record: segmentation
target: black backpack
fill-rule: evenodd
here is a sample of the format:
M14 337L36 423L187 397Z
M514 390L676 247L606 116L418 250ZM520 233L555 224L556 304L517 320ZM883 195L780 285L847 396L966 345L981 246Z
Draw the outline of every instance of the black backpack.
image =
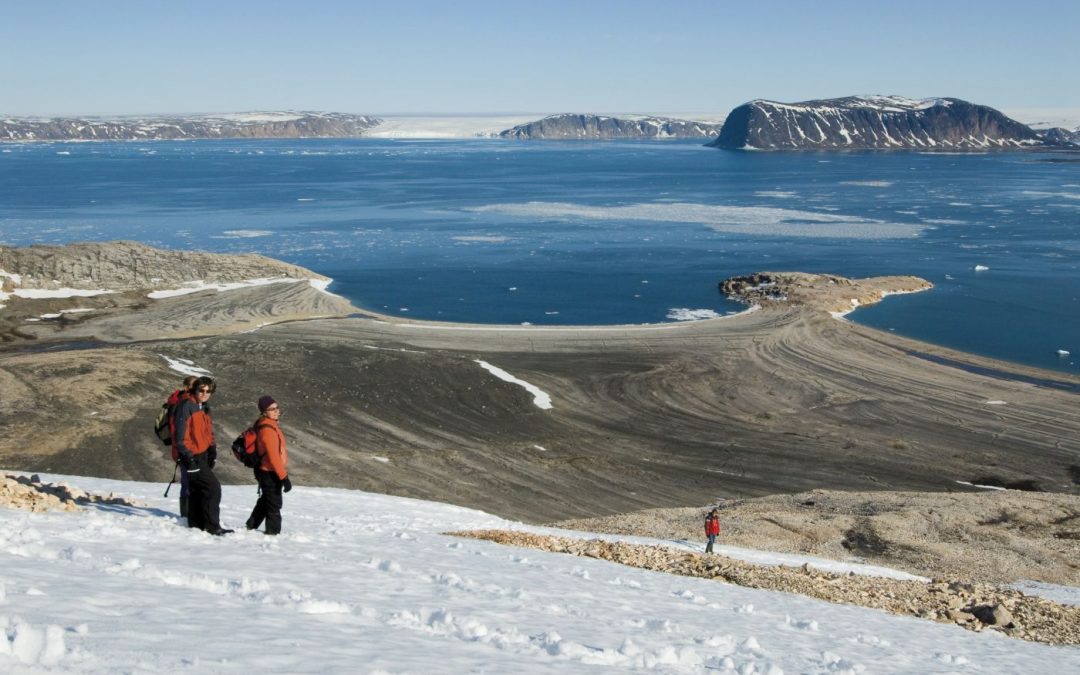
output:
M164 403L155 420L154 427L155 434L162 443L166 446L170 446L172 443L170 421L173 414L174 407L168 403Z

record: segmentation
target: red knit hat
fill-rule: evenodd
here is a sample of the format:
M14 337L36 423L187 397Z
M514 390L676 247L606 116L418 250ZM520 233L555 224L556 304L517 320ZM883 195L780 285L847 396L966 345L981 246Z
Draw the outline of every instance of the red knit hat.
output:
M261 413L265 412L268 408L275 404L276 402L274 398L268 395L263 395L258 401L258 408Z

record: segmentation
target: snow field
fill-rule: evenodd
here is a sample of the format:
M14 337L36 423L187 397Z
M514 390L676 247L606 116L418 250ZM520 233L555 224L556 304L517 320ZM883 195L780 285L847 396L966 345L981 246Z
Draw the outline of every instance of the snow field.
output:
M74 478L68 482L94 492L118 492L145 503L146 507L101 506L78 512L33 514L0 507L0 671L37 672L41 667L80 672L477 672L620 672L627 671L760 673L1001 672L1052 672L1080 668L1080 650L1049 647L871 610L630 568L592 559L516 549L438 534L455 529L501 528L548 532L456 506L345 490L298 487L285 497L284 534L274 539L246 530L218 538L179 526L173 513L176 498L162 499L163 485ZM255 485L225 486L221 515L226 526L242 524L256 498Z

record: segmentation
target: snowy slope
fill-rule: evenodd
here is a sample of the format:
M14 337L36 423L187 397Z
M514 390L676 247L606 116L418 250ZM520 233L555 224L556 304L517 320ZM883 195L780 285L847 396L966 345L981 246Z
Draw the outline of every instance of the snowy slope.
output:
M502 527L543 531L450 505L341 490L298 487L286 496L284 535L274 539L251 531L216 538L180 527L172 513L176 495L162 499L163 485L68 477L81 489L130 495L147 507L100 506L73 513L36 514L0 508L0 671L5 672L331 672L621 672L638 669L665 672L811 673L1080 672L1080 649L1050 647L871 610L624 567L602 561L507 548L485 541L461 540L438 533L453 529ZM228 527L242 523L256 497L254 486L225 487L222 518Z

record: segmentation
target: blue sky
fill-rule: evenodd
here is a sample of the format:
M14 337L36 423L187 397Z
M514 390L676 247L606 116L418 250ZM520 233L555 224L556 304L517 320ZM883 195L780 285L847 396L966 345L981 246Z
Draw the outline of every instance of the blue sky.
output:
M857 94L896 94L913 97L953 96L1001 108L1080 108L1080 3L1073 0L1015 2L948 0L778 2L592 0L470 1L261 1L146 0L134 1L0 0L0 115L43 115L198 112L296 109L370 113L725 112L754 97L793 101Z

